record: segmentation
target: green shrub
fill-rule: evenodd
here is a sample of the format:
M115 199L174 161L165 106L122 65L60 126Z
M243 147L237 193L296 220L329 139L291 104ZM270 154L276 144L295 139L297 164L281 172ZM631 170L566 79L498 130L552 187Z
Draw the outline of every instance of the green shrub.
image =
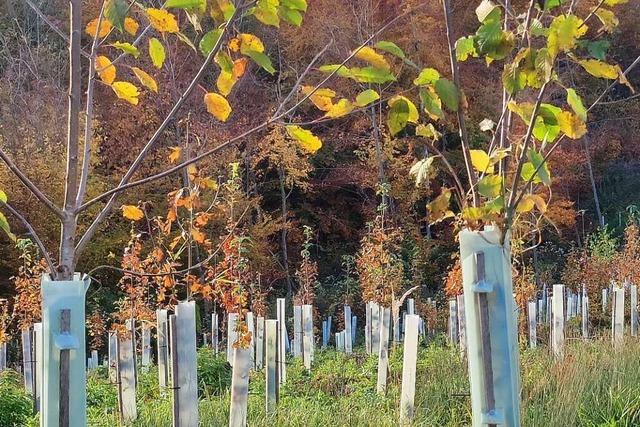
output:
M231 377L232 373L231 368L223 354L215 355L211 349L207 348L199 348L197 356L197 372L199 387L199 396L207 396L218 395L229 389L231 385Z
M10 370L5 370L0 375L0 426L7 427L24 427L32 416L32 412L33 404L31 398L25 393L20 375L14 371Z

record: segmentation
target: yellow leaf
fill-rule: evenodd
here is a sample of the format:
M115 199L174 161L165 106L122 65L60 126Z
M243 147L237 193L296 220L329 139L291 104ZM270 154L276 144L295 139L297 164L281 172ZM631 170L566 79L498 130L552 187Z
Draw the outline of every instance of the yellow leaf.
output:
M319 110L324 111L330 111L333 106L332 98L336 97L336 92L328 88L320 88L313 92L316 86L301 86L301 92L305 95L312 93L309 97L309 99Z
M205 234L199 230L195 228L192 228L191 233L192 237L197 243L201 243L201 244L205 242L206 238Z
M204 96L204 101L208 112L221 121L224 122L227 120L232 110L227 100L222 96L216 93L212 92L208 93Z
M231 91L237 80L232 73L226 72L222 69L218 76L216 83L219 92L224 96L229 95Z
M96 59L95 68L102 81L109 85L111 85L115 81L117 73L116 68L106 56L98 56Z
M555 58L559 52L570 50L575 46L578 39L587 32L588 28L584 23L583 20L574 15L560 15L555 17L550 25L547 46L548 44L548 50L552 58Z
M234 52L238 52L240 48L240 39L236 37L229 39L228 45L229 49Z
M296 125L290 125L286 127L288 134L299 142L303 149L312 153L317 152L322 146L322 141L310 131L304 129Z
M390 71L390 66L384 56L376 52L373 48L366 46L356 52L355 57L370 63L373 67L387 71Z
M620 73L620 67L617 65L613 65L594 59L589 59L585 60L578 60L578 63L590 74L594 76L599 78L603 78L612 80L617 79Z
M131 220L136 221L140 220L144 218L144 213L141 209L136 206L130 205L123 205L121 208L123 212L123 217Z
M489 156L484 150L470 150L471 161L473 166L478 172L483 173L493 173L493 169L494 169Z
M602 23L605 30L606 31L610 32L617 27L619 23L618 19L612 11L600 8L595 11L596 16L599 18Z
M574 114L568 111L563 111L557 115L557 122L560 127L561 131L565 133L569 138L574 139L578 139L582 137L587 131L585 123L578 117Z
M354 107L351 102L346 98L341 99L328 110L324 116L328 118L338 118L346 115L353 111Z
M148 8L146 11L148 17L151 24L156 30L160 32L177 33L179 32L178 22L173 14L163 9Z
M447 218L455 216L449 208L451 195L451 191L446 188L442 190L441 194L434 199L431 203L427 204L428 218L430 224L434 224L439 222Z
M265 49L263 44L261 40L256 36L252 34L244 33L238 34L239 44L239 49L243 54L248 51L254 51L262 53Z
M137 87L131 83L122 81L117 81L119 82L114 82L111 86L114 91L119 98L123 99L131 104L136 105L138 104L139 91Z
M176 163L179 159L181 155L182 149L181 147L172 147L168 158L171 164L172 163Z
M154 92L158 92L157 82L147 73L141 69L137 67L132 67L132 70L142 85L143 85Z
M412 101L405 97L400 95L396 95L389 100L388 103L389 106L392 107L394 103L401 99L406 101L409 109L409 113L407 121L411 123L417 123L419 119L419 113L415 105Z
M106 37L109 33L112 27L111 23L107 20L103 18L100 26L100 30L97 37L101 38ZM88 23L85 29L86 33L91 37L95 37L99 19L95 18Z
M124 27L125 31L131 35L136 35L137 31L138 31L139 25L135 20L130 17L126 17L124 21Z
M545 213L547 209L547 205L544 199L540 195L534 194L526 194L521 200L516 208L516 212L523 213L530 212L535 206L540 213Z

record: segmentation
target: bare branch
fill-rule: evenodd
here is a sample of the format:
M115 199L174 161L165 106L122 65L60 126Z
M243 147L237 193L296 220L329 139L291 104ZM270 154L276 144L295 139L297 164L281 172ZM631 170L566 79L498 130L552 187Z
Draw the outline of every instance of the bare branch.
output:
M138 169L143 161L159 139L180 109L196 87L206 72L208 67L222 45L225 34L235 21L241 15L239 7L225 26L215 45L208 55L195 76L189 85L172 108L156 131L142 149L121 180L118 187L126 185ZM95 233L101 222L107 217L115 201L115 197L113 195L89 227L76 246L76 256L82 251L90 239Z
M7 166L16 176L22 183L26 187L31 191L35 197L39 200L57 216L63 219L63 214L61 210L26 176L8 156L1 148L0 151L0 158L4 161Z
M540 88L531 116L530 121L523 143L522 151L519 158L513 180L512 187L507 208L507 220L509 221L512 216L512 211L516 205L513 203L516 196L519 181L523 166L527 157L527 153L530 143L535 125L538 112L548 85L549 81L546 81Z
M24 0L29 6L36 14L41 19L55 32L61 37L69 44L70 41L68 36L53 23L31 0ZM81 49L81 53L84 57L89 58L90 54Z
M310 71L313 66L324 54L329 47L333 44L334 40L333 39L328 42L323 49L315 55L313 59L309 63L306 68L296 81L294 85L288 94L285 98L280 104L275 113L276 115L281 112L282 109L286 107L286 104L297 91L299 86L306 76Z
M474 187L477 180L476 174L471 165L468 136L465 119L465 110L461 103L456 113L459 125L459 132L461 140L461 146L467 175L472 196L473 205L477 206L477 196ZM454 44L450 5L450 0L443 0L443 4L447 41L453 82L457 90L460 91L460 84L459 69Z
M55 277L56 271L54 264L47 250L42 241L37 234L32 226L20 212L8 203L0 201L0 206L3 206L5 208L25 226L42 253L48 266L50 274Z
M76 196L75 209L81 204L84 199L86 192L86 187L88 179L91 153L91 141L93 134L93 97L94 93L96 57L100 27L103 20L105 2L103 1L99 16L95 35L92 43L91 52L89 63L88 80L86 94L85 127L82 166L78 191Z
M525 184L521 192L518 196L514 204L515 207L526 194L526 189L538 173L541 168L545 165L552 154L557 148L567 135L563 133L554 143L545 154L543 160ZM613 87L619 83L620 79L620 78L612 82L598 97L587 109L587 113L600 104L606 95ZM640 55L625 69L621 77L626 78L629 73L640 63Z

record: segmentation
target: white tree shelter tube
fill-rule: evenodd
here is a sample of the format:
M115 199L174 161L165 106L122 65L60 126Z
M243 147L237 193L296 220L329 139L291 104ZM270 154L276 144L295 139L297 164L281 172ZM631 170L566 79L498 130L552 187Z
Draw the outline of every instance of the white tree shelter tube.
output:
M86 361L85 338L85 295L90 283L88 276L81 277L79 273L75 273L74 280L66 281L52 281L48 275L43 275L41 291L42 297L42 373L41 396L41 426L59 426L60 378L60 356L61 350L69 350L69 388L71 395L69 402L69 426L86 426L86 376L85 365ZM60 319L62 310L70 310L70 328L68 333L60 334Z
M501 233L496 229L488 227L483 231L464 230L459 233L465 302L465 310L467 326L467 339L473 422L474 427L492 424L513 427L520 425L520 415L519 406L520 386L516 321L513 315L515 306L512 294L511 255L508 236L501 245Z

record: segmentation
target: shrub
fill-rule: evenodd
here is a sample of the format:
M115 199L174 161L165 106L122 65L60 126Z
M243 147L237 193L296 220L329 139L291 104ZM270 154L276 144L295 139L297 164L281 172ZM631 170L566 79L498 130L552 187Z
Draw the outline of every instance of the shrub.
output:
M24 391L19 374L11 370L7 370L0 373L0 426L7 427L21 427L27 424L29 419L32 415L32 401Z

